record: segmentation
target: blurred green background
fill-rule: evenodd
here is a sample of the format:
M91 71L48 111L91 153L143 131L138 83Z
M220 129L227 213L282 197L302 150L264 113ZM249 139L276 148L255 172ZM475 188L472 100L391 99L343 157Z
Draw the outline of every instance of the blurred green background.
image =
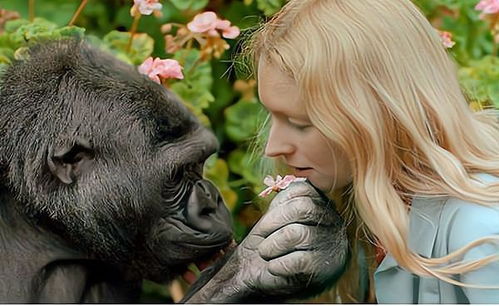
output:
M208 126L214 131L221 145L219 153L208 160L205 167L205 176L217 185L233 215L237 241L242 238L261 215L265 204L257 198L257 193L264 188L257 158L252 157L252 143L267 115L257 100L256 84L244 63L236 56L241 50L241 42L262 22L282 7L287 0L161 0L162 8L160 13L140 17L132 44L128 47L133 20L130 11L134 0L0 0L0 65L6 65L16 57L21 57L26 44L43 38L70 35L83 35L96 44L112 52L119 58L134 65L140 65L148 56L177 59L183 66L185 79L181 80L167 80L163 84L175 92L192 111ZM459 66L459 76L470 101L470 107L476 110L492 106L499 107L499 62L497 56L497 44L494 39L499 40L499 22L497 16L487 16L483 19L479 18L480 12L474 9L479 0L414 0L437 30L450 32L456 44L448 50ZM204 11L214 11L220 18L228 20L243 31L236 39L223 39L200 41L191 39L190 43L178 43L187 34L181 30L197 14ZM171 301L170 288L150 282L144 282L142 301L151 303ZM82 2L85 6L74 22L75 27L66 27ZM183 291L186 286L180 279L174 286L176 291ZM166 32L161 30L161 26L173 23L173 30ZM328 298L319 298L312 301L331 302ZM178 45L167 44L173 37ZM177 50L172 53L166 52L174 46Z

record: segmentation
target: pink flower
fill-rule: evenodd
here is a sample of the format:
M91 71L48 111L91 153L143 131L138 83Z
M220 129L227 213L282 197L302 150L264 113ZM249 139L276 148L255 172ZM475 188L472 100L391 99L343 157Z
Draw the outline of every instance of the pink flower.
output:
M443 45L447 48L452 48L455 44L454 40L453 42L452 39L452 33L445 31L439 31L439 34L442 40Z
M499 13L499 0L482 0L475 6L475 10L482 11L482 13L479 18L483 18L483 14L495 14Z
M171 59L164 59L156 58L148 57L138 68L139 72L146 75L154 81L161 84L159 77L164 78L172 78L183 79L182 68L178 62L178 61Z
M191 31L195 33L201 33L214 31L216 27L218 21L218 17L217 16L214 12L210 11L207 11L196 15L194 18L191 22L187 24L187 28Z
M135 12L138 10L142 15L149 15L154 12L152 11L158 10L158 11L162 9L162 4L159 3L159 0L134 0L134 5L132 6L131 13L132 16L135 16Z
M218 20L216 27L217 29L222 30L222 35L224 38L233 39L237 37L240 33L240 29L236 26L231 26L230 22L227 20Z
M230 21L226 20L219 19L215 13L211 11L207 11L196 15L191 22L187 24L187 28L192 32L197 33L205 33L211 36L219 36L217 30L221 30L224 38L232 39L237 37L240 33L239 28L235 26L231 26Z
M281 190L286 189L289 185L290 183L295 182L304 181L307 179L305 178L298 178L293 175L287 175L283 178L279 175L278 174L275 180L270 176L266 176L264 179L264 184L268 186L267 188L260 193L259 194L260 197L265 197L269 195L274 191L278 192Z

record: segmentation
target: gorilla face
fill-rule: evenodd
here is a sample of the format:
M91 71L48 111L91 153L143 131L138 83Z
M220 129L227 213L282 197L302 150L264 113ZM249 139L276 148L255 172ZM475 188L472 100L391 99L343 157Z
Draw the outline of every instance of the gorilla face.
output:
M158 281L166 281L185 270L189 263L208 258L232 240L230 216L214 186L202 178L202 166L207 157L217 150L217 141L213 134L199 124L195 117L167 90L137 73L134 68L79 41L68 40L48 43L31 48L29 59L17 62L10 66L2 78L0 97L0 164L6 168L6 184L19 201L18 209L36 224L55 233L91 258L108 262L126 271L133 278L145 277Z

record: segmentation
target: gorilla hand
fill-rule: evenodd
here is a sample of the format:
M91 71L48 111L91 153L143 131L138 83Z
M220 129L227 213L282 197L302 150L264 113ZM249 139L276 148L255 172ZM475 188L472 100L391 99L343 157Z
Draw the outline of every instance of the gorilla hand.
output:
M200 289L186 301L191 303L202 302L222 303L253 302L275 302L293 298L304 298L321 292L334 282L343 271L347 259L348 247L344 226L341 219L334 209L332 203L307 182L295 182L275 196L268 211L230 256L224 266Z

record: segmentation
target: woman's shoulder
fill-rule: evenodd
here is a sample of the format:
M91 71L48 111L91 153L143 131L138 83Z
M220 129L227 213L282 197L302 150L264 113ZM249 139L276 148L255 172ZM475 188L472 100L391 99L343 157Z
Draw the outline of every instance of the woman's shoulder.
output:
M482 217L483 214L490 214L494 215L499 212L499 201L494 205L483 205L470 201L460 199L453 197L448 197L445 202L444 211L446 213L456 214L455 217L459 217L464 218L469 221L475 220L473 217ZM499 177L485 173L473 174L474 181L477 185L495 183L495 182L499 183Z
M440 227L447 228L448 245L450 249L457 249L475 240L488 236L499 235L499 202L491 205L483 205L469 201L460 199L453 197L449 197L445 202L440 220ZM494 182L499 182L499 177L488 174L477 174L475 177L478 184L482 183L486 184Z

